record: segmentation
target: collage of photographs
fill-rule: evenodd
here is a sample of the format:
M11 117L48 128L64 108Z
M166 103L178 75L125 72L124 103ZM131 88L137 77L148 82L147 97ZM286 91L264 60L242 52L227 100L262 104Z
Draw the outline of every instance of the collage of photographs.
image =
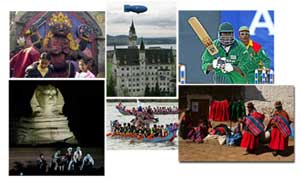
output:
M112 151L136 150L177 151L178 157L173 159L179 163L200 162L295 162L295 85L277 85L276 80L274 54L274 10L182 10L176 6L176 2L129 1L107 2L106 11L9 11L10 36L9 74L9 176L42 176L47 175L62 176L69 175L106 176L109 162L105 156Z

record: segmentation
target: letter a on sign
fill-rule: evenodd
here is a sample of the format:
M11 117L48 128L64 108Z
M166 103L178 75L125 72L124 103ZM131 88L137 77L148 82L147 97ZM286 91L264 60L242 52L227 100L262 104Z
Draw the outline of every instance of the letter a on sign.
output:
M274 25L272 21L271 16L268 11L257 11L255 15L249 28L249 29L251 35L255 35L255 30L258 28L267 28L269 33L267 34L270 35L274 35ZM261 17L263 17L264 21L265 22L260 22Z

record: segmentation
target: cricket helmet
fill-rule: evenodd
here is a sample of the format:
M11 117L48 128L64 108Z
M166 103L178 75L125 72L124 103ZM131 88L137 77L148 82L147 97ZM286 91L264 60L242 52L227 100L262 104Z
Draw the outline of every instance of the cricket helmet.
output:
M219 33L224 32L232 32L233 33L234 32L233 27L229 22L225 22L221 24L220 23L219 30L218 28Z
M221 44L225 46L227 46L231 45L234 41L234 32L233 27L229 22L225 22L221 24L220 25L218 29L218 38ZM224 33L228 33L226 35L222 34Z

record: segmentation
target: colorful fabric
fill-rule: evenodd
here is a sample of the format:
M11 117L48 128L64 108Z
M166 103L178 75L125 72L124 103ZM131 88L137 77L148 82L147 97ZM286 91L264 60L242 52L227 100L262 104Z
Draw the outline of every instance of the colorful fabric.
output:
M240 100L241 101L231 102L230 105L230 120L233 121L238 121L239 118L243 118L246 114L245 105L244 101Z
M279 130L283 136L283 137L287 137L290 136L291 132L291 128L290 128L288 120L284 117L280 115L276 115L278 116L274 116L272 119L273 121L276 125Z
M12 73L11 74L12 77L21 78L25 76L25 69L34 62L38 60L40 56L40 54L38 50L33 47L28 47L30 48L23 49L21 50L15 55L10 59L10 69Z
M231 134L231 130L229 129L227 125L223 124L218 124L220 125L215 126L210 133L210 134L215 135L220 135L220 136L224 135Z
M213 101L210 106L209 118L210 120L219 121L228 121L229 119L229 104L228 100L224 99L226 100L220 101Z
M213 43L215 44L219 51L218 55L221 57L225 57L229 63L241 69L242 72L247 76L243 76L239 73L235 71L224 73L219 69L216 69L215 72L217 80L213 80L217 83L226 83L239 84L243 84L248 82L247 78L249 73L254 73L254 72L257 67L252 60L245 46L240 41L236 40L234 42L231 46L228 52L225 50L218 40L215 40ZM202 56L202 69L205 74L208 74L207 69L208 65L212 64L212 63L215 58L214 56L210 55L208 51L206 50L205 50Z
M240 145L242 137L243 136L239 133L235 133L234 135L227 135L226 138L226 144L230 146L236 145Z
M245 122L247 128L252 132L254 136L257 136L263 132L264 132L264 127L263 122L264 116L261 114L257 112L254 113L246 117Z
M201 143L207 134L205 134L206 132L205 133L205 128L204 128L200 126L192 129L191 129L189 133L188 132L188 137L195 142L200 143Z

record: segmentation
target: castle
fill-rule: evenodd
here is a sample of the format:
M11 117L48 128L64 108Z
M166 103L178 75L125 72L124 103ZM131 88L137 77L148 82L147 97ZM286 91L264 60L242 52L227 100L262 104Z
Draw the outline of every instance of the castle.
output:
M117 48L114 46L112 66L112 77L115 82L115 89L117 96L176 96L176 60L174 57L172 48L168 49L164 49L159 47L154 47L146 49L142 38L139 48L137 45L137 37L133 20L129 30L129 41L128 48ZM160 95L156 95L158 91Z

